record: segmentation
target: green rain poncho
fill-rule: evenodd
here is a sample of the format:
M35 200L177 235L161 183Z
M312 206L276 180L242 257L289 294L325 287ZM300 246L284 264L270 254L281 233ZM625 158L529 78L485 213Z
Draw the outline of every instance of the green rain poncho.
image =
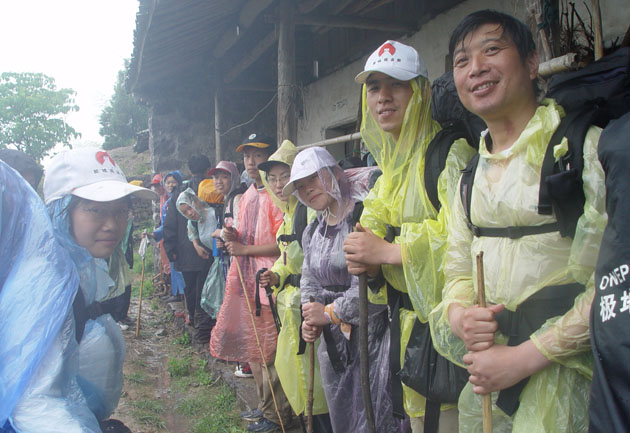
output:
M270 269L279 276L278 286L273 287L276 296L278 313L282 326L278 338L275 365L282 387L292 408L296 414L306 413L309 383L309 372L310 366L309 347L302 355L298 355L301 329L301 313L300 288L286 282L289 276L301 273L303 258L303 251L297 240L289 243L278 241L281 253L279 258ZM294 217L298 202L297 198L292 194L287 201L280 200L272 191L266 179L266 173L261 170L261 178L274 203L284 212L283 221L277 232L277 236L293 234ZM322 388L317 357L315 355L315 375L313 415L329 413ZM298 150L290 141L285 140L275 153L270 156L268 161L280 161L291 167ZM315 212L309 209L307 222L311 222L315 217ZM316 352L319 345L319 339L315 344Z
M465 140L457 140L452 146L447 158L445 167L438 179L438 196L442 206L439 212L432 205L427 195L424 184L425 153L429 142L441 127L431 118L430 105L430 85L426 79L419 77L410 81L413 94L407 107L399 139L395 143L391 134L384 132L370 114L366 101L366 88L364 84L362 101L363 119L361 130L363 140L383 173L364 202L364 210L360 221L363 226L369 228L379 237L384 237L387 225L401 228L400 234L393 242L401 245L402 266L382 265L382 271L387 281L397 290L408 293L414 308L414 312L400 309L401 337L401 365L414 321L416 317L425 323L432 308L440 302L443 283L443 268L447 231L446 225L452 199L455 194L460 173L475 152ZM405 410L412 418L424 415L425 399L414 391L403 385ZM386 289L384 288L375 296L371 296L371 301L377 303L386 302Z
M586 432L588 428L588 406L592 359L589 347L589 314L593 291L593 274L602 234L606 224L604 174L597 157L597 145L600 129L592 127L585 138L583 179L586 202L574 238L562 238L558 232L526 236L519 239L491 237L472 237L460 198L454 201L450 224L445 274L446 282L442 303L431 312L430 323L436 349L449 359L461 365L463 356L467 351L463 342L452 333L448 319L448 308L453 302L468 307L476 303L476 273L475 258L478 252L484 251L485 292L488 303L501 304L512 311L527 298L546 286L578 282L586 285L586 291L576 298L574 306L566 314L550 319L529 337L538 349L552 364L532 376L520 396L520 407L511 418L495 406L493 410L494 432ZM537 110L516 142L507 150L494 154L488 152L483 135L480 144L480 158L472 191L471 206L472 224L485 227L530 226L555 222L554 215L538 215L537 210L541 166L546 147L565 112L551 100L546 100ZM471 432L482 431L481 401L469 382L462 392L459 402L460 431ZM557 158L567 152L566 139L553 150ZM494 342L505 344L506 337L497 331Z

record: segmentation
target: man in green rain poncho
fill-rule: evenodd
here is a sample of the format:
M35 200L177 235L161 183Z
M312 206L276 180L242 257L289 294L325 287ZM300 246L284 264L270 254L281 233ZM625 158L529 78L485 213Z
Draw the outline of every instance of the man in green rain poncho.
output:
M300 282L302 264L304 256L301 245L302 234L306 224L315 218L315 212L299 202L295 196L283 197L282 190L289 180L292 165L298 150L292 142L285 140L275 153L271 155L267 161L258 165L262 181L275 205L284 212L283 220L276 235L281 254L272 267L260 275L260 288L270 285L274 291L279 319L282 325L278 336L275 365L281 385L294 412L305 416L308 397L310 364L309 349L300 354L301 313ZM317 356L315 356L315 369L313 419L313 432L318 433L332 433L325 397L322 389ZM315 351L320 343L315 342Z
M540 214L538 208L542 161L549 142L564 115L564 110L551 99L537 100L538 59L532 35L527 26L510 16L486 9L469 15L460 22L451 35L449 49L454 65L454 82L463 105L486 122L488 130L481 134L478 162L471 187L462 189L467 205L459 198L453 201L446 258L443 300L429 315L435 348L453 361L466 366L471 376L458 401L460 432L482 432L481 395L492 391L494 432L586 432L588 428L588 403L592 362L589 346L589 314L594 291L593 272L603 231L606 224L604 174L597 157L598 128L590 127L583 141L584 168L581 173L585 195L584 214L578 219L574 237L562 237L558 229L556 214ZM476 255L482 251L484 264L486 308L477 307L477 282ZM563 156L568 150L566 138L552 148L555 158Z
M422 432L424 428L426 402L424 397L399 382L395 374L400 370L412 328L417 319L423 323L427 322L429 312L440 302L443 283L443 257L447 233L446 220L461 171L475 152L465 140L458 140L451 146L444 168L437 181L440 209L436 209L428 198L424 182L425 154L428 144L441 127L431 118L430 103L430 87L426 67L415 49L395 41L386 41L368 58L364 70L354 80L363 85L361 134L367 148L375 159L383 173L366 199L360 225L365 231L352 233L347 237L344 246L349 271L356 275L367 271L372 303L389 303L392 308L390 364L394 413L401 418L405 411L411 418L413 432ZM457 429L457 414L454 405L442 405L443 414L440 418L440 431L449 432ZM439 417L439 402L433 411L433 418Z

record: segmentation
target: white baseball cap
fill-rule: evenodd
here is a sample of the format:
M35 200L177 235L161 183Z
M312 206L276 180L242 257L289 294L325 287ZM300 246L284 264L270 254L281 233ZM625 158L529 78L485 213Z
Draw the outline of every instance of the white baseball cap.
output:
M158 195L149 189L127 183L126 177L120 168L106 151L96 148L79 148L71 150L64 151L54 156L45 167L45 176L43 186L44 198L46 204L70 194L85 199L102 202L117 200L128 195L133 195L139 198L148 200L157 199Z
M355 77L355 81L360 84L364 84L369 75L374 72L380 72L399 80L403 81L407 81L420 76L428 79L428 72L423 60L415 49L396 41L388 40L372 53L367 60L363 71Z
M325 149L321 147L313 147L304 150L297 154L293 162L291 172L291 176L288 182L283 189L282 194L285 197L289 197L295 190L294 182L307 177L318 171L324 167L332 167L337 165L337 163L332 155Z

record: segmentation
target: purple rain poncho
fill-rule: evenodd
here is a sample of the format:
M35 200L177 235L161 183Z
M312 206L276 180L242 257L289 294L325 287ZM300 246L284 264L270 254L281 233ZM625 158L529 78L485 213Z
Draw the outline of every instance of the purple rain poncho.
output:
M349 274L342 249L345 238L352 230L354 223L352 216L357 187L349 184L347 174L343 173L338 184L334 182L329 192L340 204L342 221L334 226L328 226L322 213L305 229L303 237L304 258L301 282L301 299L303 304L308 302L311 296L324 305L333 303L335 313L341 321L352 325L350 340L346 339L340 329L340 325L328 325L342 368L337 371L331 361L326 341L322 332L318 354L322 383L334 432L367 432L367 421L361 389L358 328L359 320L358 297L358 279ZM387 306L369 303L368 351L369 355L370 385L377 432L401 432L400 421L393 418L389 379L389 337ZM344 286L349 288L344 292L325 290L331 286ZM319 170L321 180L323 169L338 173L341 169L337 166L331 168L325 167Z

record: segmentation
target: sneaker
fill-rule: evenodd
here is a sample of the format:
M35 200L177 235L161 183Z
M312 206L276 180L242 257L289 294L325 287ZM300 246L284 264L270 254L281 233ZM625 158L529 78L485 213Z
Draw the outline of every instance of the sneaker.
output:
M234 374L236 377L243 378L249 378L253 377L253 374L251 368L249 364L245 364L243 365L238 365L236 369Z
M121 329L121 330L125 331L129 329L129 325L126 324L121 321L119 321L118 324Z
M263 418L263 414L261 410L259 408L255 408L255 409L247 411L242 412L241 414L241 418L247 421L251 422L255 422L260 420Z
M258 421L248 424L246 430L249 432L273 432L280 431L281 429L280 425L273 422L265 418L263 418Z
M165 304L166 303L179 302L181 302L182 298L182 296L180 295L174 295L164 299Z

